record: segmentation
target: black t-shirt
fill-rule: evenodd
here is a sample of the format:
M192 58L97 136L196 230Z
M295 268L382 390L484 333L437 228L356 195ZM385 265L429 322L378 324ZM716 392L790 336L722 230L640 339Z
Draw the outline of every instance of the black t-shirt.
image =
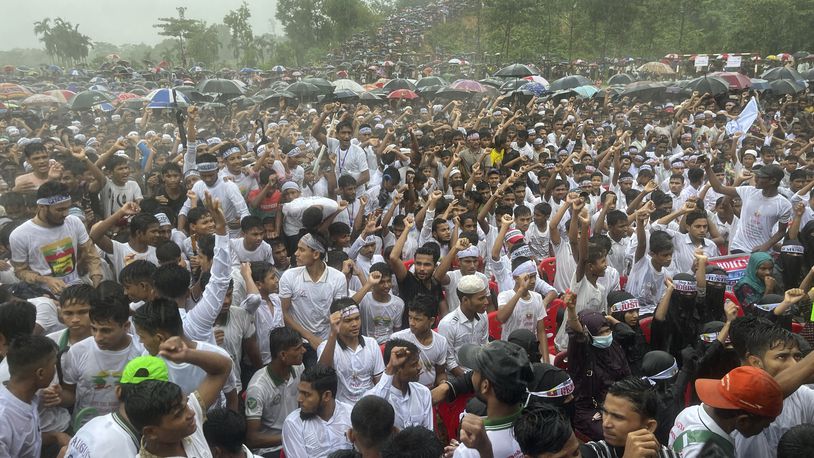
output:
M414 273L408 271L403 280L398 282L399 290L399 297L404 301L405 305L403 316L403 323L408 323L408 308L410 303L417 295L421 294L430 295L436 299L436 304L440 304L443 299L443 288L435 279L431 279L431 288L426 288L424 284L415 277Z

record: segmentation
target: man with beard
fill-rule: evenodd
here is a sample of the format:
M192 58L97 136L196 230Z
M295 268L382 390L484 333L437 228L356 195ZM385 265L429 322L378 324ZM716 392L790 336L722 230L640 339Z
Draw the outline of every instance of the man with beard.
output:
M418 294L427 294L437 299L441 316L446 315L447 307L442 295L443 291L442 286L432 278L438 258L438 253L427 247L420 247L415 252L412 272L406 268L400 256L409 234L415 223L413 216L407 216L404 220L405 227L390 254L388 262L397 280L399 288L399 296L404 300L405 304L410 303ZM407 311L405 307L403 322L407 322Z
M40 284L57 294L63 290L65 286L79 281L78 263L81 259L87 267L90 279L96 287L103 278L100 259L98 253L81 220L75 216L68 216L68 211L71 206L71 199L65 186L57 182L46 182L37 191L37 212L34 218L22 224L11 233L10 242L12 256L11 261L18 278L24 282Z
M351 406L335 400L338 384L337 372L331 367L316 365L305 370L301 377L298 389L298 403L300 407L288 415L283 425L282 436L285 456L293 458L323 458L333 451L352 448L352 444L346 439L346 433L351 427Z

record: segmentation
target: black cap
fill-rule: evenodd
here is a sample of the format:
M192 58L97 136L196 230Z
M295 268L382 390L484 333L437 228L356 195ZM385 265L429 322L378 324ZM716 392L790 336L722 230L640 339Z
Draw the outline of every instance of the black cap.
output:
M526 351L516 344L499 340L495 340L483 346L472 344L464 344L458 352L459 363L464 366L480 372L483 376L491 382L509 388L525 389L528 383L533 380L533 372Z
M781 167L773 164L769 164L763 166L756 170L755 174L757 177L761 177L768 178L776 180L778 184L782 181L785 175Z
M539 343L534 333L527 329L522 328L514 330L508 337L507 341L515 344L526 350L528 356L531 361L539 361L541 357L539 350Z

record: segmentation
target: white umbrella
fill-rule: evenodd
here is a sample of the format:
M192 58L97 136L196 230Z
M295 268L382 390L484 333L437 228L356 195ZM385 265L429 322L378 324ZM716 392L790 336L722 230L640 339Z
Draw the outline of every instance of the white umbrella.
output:
M337 90L349 90L355 93L359 94L365 91L364 87L358 83L352 80L348 79L339 79L332 82L336 89Z

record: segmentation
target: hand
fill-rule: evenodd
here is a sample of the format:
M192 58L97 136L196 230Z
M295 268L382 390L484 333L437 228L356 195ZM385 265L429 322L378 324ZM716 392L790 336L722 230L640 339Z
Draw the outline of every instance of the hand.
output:
M76 146L72 148L71 149L71 155L76 159L83 162L87 158L84 149L80 146Z
M65 289L66 285L62 280L49 276L41 276L39 283L43 284L48 290L57 295L58 295Z
M692 200L687 200L682 206L681 211L684 213L689 213L696 209L696 202Z
M471 245L470 241L465 237L462 237L457 240L455 247L456 251L463 251L469 248Z
M369 274L367 281L368 284L372 285L376 285L380 283L382 279L382 275L381 272L374 271Z
M380 230L381 230L381 226L377 226L376 222L376 215L372 214L368 216L365 227L363 230L363 235L371 235Z
M697 248L694 252L694 257L698 260L699 264L703 263L706 264L708 260L708 257L705 252L701 248Z
M579 214L581 211L585 206L585 200L581 197L574 200L571 205L572 209L573 212Z
M576 294L570 290L567 290L564 296L563 295L563 299L568 309L575 309L576 305Z
M805 205L803 202L799 202L794 205L794 215L801 218L805 211Z
M196 193L194 191L190 190L186 193L187 198L190 200L191 204L192 208L193 207L197 206L198 197Z
M341 311L336 311L331 314L329 318L330 318L330 330L333 335L338 335L341 322Z
M664 283L667 289L674 289L675 287L671 277L667 276L665 276Z
M249 262L241 262L240 265L240 270L241 276L245 279L251 278L251 263Z
M479 451L486 450L491 451L491 443L486 433L484 423L482 418L471 413L465 415L461 423L461 428L459 436L461 443L471 449Z
M141 211L138 203L134 202L126 202L118 211L123 217L132 216L137 214Z
M183 340L178 336L173 336L161 343L159 347L158 355L174 363L182 363L186 361L189 349Z
M789 304L794 304L800 301L806 294L802 289L798 288L794 288L786 291L784 295L784 302L791 303Z
M415 220L413 215L408 215L404 220L405 225L405 229L403 230L407 231L411 230L415 225Z
M524 294L529 291L531 282L531 278L537 274L533 273L529 273L521 276L517 280L520 291Z
M732 322L736 317L737 319L738 307L735 303L730 300L726 300L724 307L725 316L727 322Z
M61 179L63 173L64 167L61 163L55 161L50 165L48 173L48 181L55 181Z
M442 196L443 198L443 192L439 190L434 190L436 191L433 191L430 197L430 202L437 202Z
M514 220L512 216L508 214L504 214L501 219L501 223L502 227L506 227L507 228L511 226L513 224Z
M365 208L368 202L368 196L365 194L364 194L359 197L359 200L362 208Z
M764 276L764 281L767 293L774 290L777 284L776 280L771 276L766 276L765 278Z
M349 204L348 202L344 200L340 200L338 204L338 212L342 213L341 212L348 208Z
M657 457L659 452L660 446L653 433L645 429L641 429L629 433L626 440L625 451L623 458L646 458Z
M644 188L645 193L651 193L657 189L658 189L658 187L657 183L653 180L652 180L647 183L646 184Z
M42 403L43 407L55 407L60 405L62 401L61 394L62 396L62 389L60 384L54 384L46 388L41 391L41 395Z
M388 365L394 369L400 368L406 361L410 355L410 351L403 347L394 347L391 349L391 353Z
M216 344L219 346L222 346L224 340L225 334L223 329L214 329L213 333L216 340Z
M226 235L226 221L225 216L222 210L220 199L213 199L209 192L205 191L204 205L209 211L214 221L216 234L221 235Z

